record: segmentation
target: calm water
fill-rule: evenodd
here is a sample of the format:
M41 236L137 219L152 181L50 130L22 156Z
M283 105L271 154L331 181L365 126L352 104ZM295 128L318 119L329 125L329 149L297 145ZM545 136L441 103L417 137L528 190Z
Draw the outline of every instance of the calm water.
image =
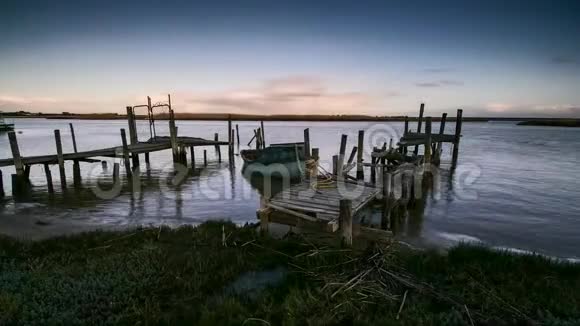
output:
M405 237L410 241L425 245L448 245L458 241L481 241L493 246L538 252L561 257L580 258L580 155L580 128L530 127L517 126L513 123L464 123L458 168L453 175L448 166L444 161L439 194L427 201L425 207L404 225ZM93 195L93 189L110 187L113 158L109 160L109 171L103 172L99 163L81 163L84 191L63 196L60 191L57 165L51 168L57 194L51 199L47 196L44 172L41 166L33 166L30 177L34 187L32 198L16 202L8 198L0 205L0 232L20 236L35 237L100 228L112 228L163 223L175 225L199 222L210 219L228 219L237 223L256 222L255 213L260 204L260 194L241 173L242 161L237 155L233 168L228 164L226 147L222 149L223 163L217 164L213 147L206 147L210 165L200 170L179 187L166 185L171 165L171 152L164 151L151 154L152 170L141 176L143 190L133 197L127 190L111 199L100 199ZM79 151L121 145L119 128L126 128L126 121L78 121L31 119L16 119L16 125L21 153L25 156L55 153L53 129L61 129L65 152L73 151L67 123L74 122ZM338 151L340 134L349 134L349 150L355 143L358 129L365 129L367 137L366 146L382 144L385 139L401 136L403 123L331 122L266 122L266 139L267 143L302 141L303 128L310 127L312 147L319 147L323 165ZM221 139L227 139L227 122L177 121L180 135L210 138L218 131ZM242 149L258 125L254 122L240 122ZM6 134L0 134L0 157L9 158L11 154ZM14 168L2 168L6 192L10 195L10 176ZM139 123L139 140L148 139L148 125ZM201 167L204 148L196 148L197 166ZM168 134L165 122L159 122L158 134ZM67 176L72 189L72 164L67 165ZM449 161L450 148L445 147L444 160ZM454 129L450 124L448 133Z

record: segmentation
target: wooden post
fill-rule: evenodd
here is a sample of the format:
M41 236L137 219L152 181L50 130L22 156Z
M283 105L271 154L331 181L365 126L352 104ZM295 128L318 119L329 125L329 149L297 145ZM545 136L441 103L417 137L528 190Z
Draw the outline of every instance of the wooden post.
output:
M418 122L418 126L417 133L421 133L422 126L422 122L424 111L424 103L421 103L419 115ZM417 155L418 155L418 151L419 145L416 145L414 150L414 154Z
M443 113L441 118L440 125L439 135L443 135L445 130L446 121L447 115L447 113ZM439 162L440 160L442 144L442 142L437 142L435 146L434 155L438 156L437 157L437 161Z
M124 162L126 174L130 179L132 173L129 158L129 153L126 136L125 129L121 129L121 133L123 152Z
M194 146L190 146L191 165L191 170L194 171L195 169L195 155Z
M80 164L78 160L74 160L73 163L73 176L74 186L76 187L80 187L81 185L81 177Z
M377 184L376 183L376 167L375 165L378 161L378 159L374 157L372 157L371 160L371 168L370 166L371 174L370 176L371 180L370 180L373 185ZM372 153L374 153L377 151L377 147L373 147Z
M16 174L20 177L24 175L24 166L20 155L19 148L17 141L16 135L14 131L11 131L8 133L10 145L13 157L15 169L16 169Z
M431 126L432 120L431 116L426 118L425 135L426 133L425 143L424 148L425 146L424 153L424 162L427 163L431 163L431 138L432 140L431 133Z
M388 172L386 168L383 168L383 214L381 220L381 229L387 229L390 224L390 208L391 210L390 204L392 188L391 187L392 174Z
M150 163L150 154L151 153L147 152L143 155L145 156L145 160L147 168L148 169L149 169Z
M0 199L4 198L5 196L5 194L3 182L3 175L1 169L0 171Z
M113 166L113 183L115 184L117 183L119 179L120 169L120 164L117 162L115 162Z
M239 150L240 144L240 140L239 127L237 123L236 125L236 130L237 142L237 146Z
M318 160L319 158L319 148L312 148L312 153L311 158L315 160Z
M71 133L72 140L74 152L76 153L78 152L77 147L76 139L73 124L71 123L69 123L69 125Z
M230 140L231 148L230 159L230 163L234 163L234 142L235 130L233 129L231 129Z
M54 190L52 178L50 167L48 164L44 164L44 170L46 178L48 192L51 194L54 193Z
M352 220L352 205L351 200L347 199L341 199L339 203L339 228L341 232L342 240L343 245L352 246L353 240L352 233L353 229Z
M264 124L262 120L260 123L260 124L262 147L263 148L265 148L266 147L265 134Z
M338 155L334 155L332 158L332 171L333 175L338 175L338 159L339 161Z
M129 130L129 134L130 145L134 145L138 143L138 139L136 127L135 117L133 108L131 106L127 106L126 108ZM132 154L131 157L132 159L133 167L135 167L139 166L139 158L138 154Z
M357 166L357 180L363 180L364 178L363 156L364 152L364 130L359 130L358 135L358 139Z
M233 135L232 126L231 115L228 115L228 155L229 161L231 161L233 157L233 150L232 133Z
M337 177L338 175L341 179L343 177L343 173L345 156L347 140L347 135L343 134L341 137L341 141L340 145L338 161L338 166L337 173L338 171Z
M204 166L207 166L207 150L204 149L203 153L204 161Z
M404 134L402 135L406 136L408 134L409 130L409 120L408 116L405 116L404 125ZM408 148L407 146L403 146L402 149L403 154L407 154L408 152Z
M216 154L218 157L218 162L220 163L222 162L221 155L221 149L219 145L215 145L215 148ZM214 139L217 143L219 140L219 135L220 134L216 133L214 135Z
M169 119L170 117L169 125L170 137L172 149L173 157L173 162L175 163L179 162L177 140L177 128L175 125L174 114L172 109L169 109Z
M62 190L66 190L66 178L64 162L60 132L60 130L56 129L58 130L54 130L56 145L58 161L61 186Z
M453 147L452 164L453 167L455 167L457 163L458 157L459 144L461 135L462 123L462 109L458 109L457 112L456 124L455 133L455 139Z
M351 164L354 160L355 155L357 154L358 148L357 146L353 146L351 153L347 162L347 164Z
M304 129L304 153L305 159L309 159L311 156L310 145L309 128L305 128L307 129Z

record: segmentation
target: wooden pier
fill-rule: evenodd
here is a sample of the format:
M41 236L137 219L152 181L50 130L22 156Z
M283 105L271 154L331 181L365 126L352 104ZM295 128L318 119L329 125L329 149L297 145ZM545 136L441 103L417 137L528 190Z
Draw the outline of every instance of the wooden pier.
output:
M168 102L152 105L149 96L147 105L126 106L129 136L129 142L124 128L120 130L121 146L117 146L85 151L78 151L76 138L72 122L70 126L74 151L70 153L63 152L60 130L54 130L56 149L56 154L22 157L15 132L8 133L12 155L12 158L0 159L0 167L14 166L16 173L12 175L12 193L16 196L26 193L30 187L29 174L32 165L43 165L46 176L48 192L54 192L51 172L48 166L58 164L59 169L61 189L66 191L67 185L66 178L65 161L73 161L73 178L75 187L79 187L81 183L80 162L98 163L102 161L97 158L123 158L126 176L130 178L134 170L140 166L139 155L144 154L147 168L149 168L149 153L170 149L172 149L174 163L178 163L187 166L187 158L186 151L190 149L192 160L191 167L194 168L194 147L209 146L215 147L221 159L220 146L228 146L229 161L233 164L233 140L231 126L231 121L228 121L228 132L230 136L228 141L220 141L217 136L212 140L195 137L178 136L178 128L175 124L174 112L171 106L171 98L168 94ZM135 110L138 108L147 108L149 123L150 138L145 141L139 141L137 132ZM169 112L169 125L170 135L166 137L157 135L155 127L155 116L153 111L157 108L167 108ZM119 170L118 163L115 163L113 174L114 183L118 181ZM0 198L4 196L4 189L0 181ZM208 165L204 149L204 165ZM106 161L101 162L106 169Z
M395 147L393 138L381 147L375 147L370 150L371 162L363 162L364 142L364 130L359 130L357 142L346 161L347 135L341 136L338 154L332 157L333 166L331 173L324 171L319 176L318 169L318 150L314 149L310 152L310 136L308 128L304 130L306 166L312 167L302 182L293 185L270 198L266 198L264 206L257 213L262 230L266 231L270 222L336 234L341 238L343 244L351 245L356 237L370 238L374 241L388 239L398 224L396 209L412 205L418 200L424 200L441 161L443 143L449 143L453 145L451 168L456 168L462 124L462 109L457 111L455 134L445 134L446 112L442 116L438 134L432 133L432 117L423 118L425 105L421 104L416 132L409 131L409 118L405 118L404 131ZM370 206L381 206L381 219L379 228L364 221ZM369 183L365 178L365 168L370 169ZM407 147L415 147L411 152ZM354 176L349 175L354 170Z

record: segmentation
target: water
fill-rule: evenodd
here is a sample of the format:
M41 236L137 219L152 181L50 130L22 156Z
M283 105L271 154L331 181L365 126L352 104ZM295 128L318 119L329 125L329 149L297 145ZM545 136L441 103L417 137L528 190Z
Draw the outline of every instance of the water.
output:
M537 252L560 257L580 258L580 248L577 238L580 233L580 159L580 128L517 126L513 123L464 123L458 167L454 174L449 172L450 147L444 146L440 191L419 209L404 227L404 236L408 241L423 245L447 245L462 241L480 241L492 246ZM236 155L234 168L229 166L226 147L222 149L223 163L217 164L213 147L206 147L210 165L189 177L179 188L166 184L172 164L170 150L151 154L152 170L142 174L143 191L134 197L126 189L112 199L103 199L93 194L93 189L110 187L113 157L109 159L109 171L103 173L99 163L81 163L84 189L81 193L60 194L57 165L51 167L57 194L51 199L47 194L42 166L33 166L30 177L34 186L31 198L15 202L9 197L0 206L0 232L18 236L37 238L44 236L102 228L122 228L136 225L179 224L194 224L210 219L228 219L237 223L256 222L256 210L260 205L260 193L241 173L242 160ZM79 151L121 145L119 128L126 128L126 120L98 121L26 119L15 119L20 149L23 156L55 153L53 129L61 129L65 152L72 151L68 122L74 122ZM396 139L402 134L403 123L345 122L266 122L266 139L267 143L302 141L304 128L309 127L312 146L320 148L322 163L329 167L329 158L338 152L340 134L349 134L348 152L355 143L358 130L365 129L365 146L378 145L392 137ZM221 139L227 139L227 122L177 121L180 135L210 138L217 132ZM242 149L259 124L255 122L239 122ZM0 137L1 158L11 157L7 136L3 133ZM10 197L10 175L15 169L2 167L5 189ZM138 126L140 141L149 137L149 125L140 121ZM167 122L158 122L158 134L168 135ZM203 148L196 148L197 167L202 167ZM67 178L72 189L72 164L67 163ZM454 125L450 122L446 132L452 132ZM439 130L436 123L432 130Z

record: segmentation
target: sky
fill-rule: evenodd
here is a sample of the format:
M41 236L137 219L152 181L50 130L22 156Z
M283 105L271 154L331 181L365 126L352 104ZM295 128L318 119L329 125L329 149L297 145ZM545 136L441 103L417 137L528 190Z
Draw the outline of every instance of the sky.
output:
M560 117L580 117L580 1L270 1L89 1L8 1L0 2L0 111L22 110L36 112L124 112L126 106L145 104L147 94L155 101L164 101L169 92L176 112L218 112L258 114L345 114L398 115L415 114L423 101L428 113L434 115L462 108L465 116Z

